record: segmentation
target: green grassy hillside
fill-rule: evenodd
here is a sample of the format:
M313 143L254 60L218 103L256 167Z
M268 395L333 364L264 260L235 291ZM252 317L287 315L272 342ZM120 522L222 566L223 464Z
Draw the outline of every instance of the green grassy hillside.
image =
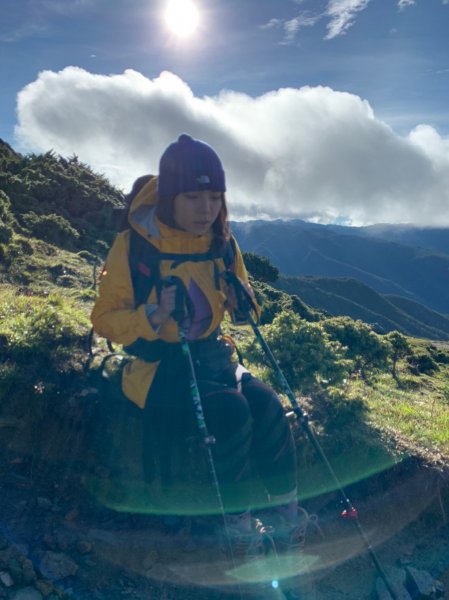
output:
M72 439L63 432L95 423L91 412L97 410L104 383L102 361L109 352L103 340L94 340L94 360L88 360L89 315L95 295L97 270L115 233L115 212L123 207L123 195L75 158L67 159L51 155L21 157L4 144L0 146L0 418L3 442L0 452L15 446L36 454L52 421L59 434L60 457L76 451ZM429 461L449 459L449 351L444 344L404 336L396 332L380 336L364 321L326 315L310 307L304 291L295 296L274 288L275 271L254 259L250 265L257 296L263 308L261 330L304 407L310 412L311 420L326 450L335 458L340 474L349 481L396 461L407 452L425 456ZM236 328L227 323L226 328L236 339L250 369L279 389L279 385L248 328ZM371 306L375 321L379 323L378 300L367 288L351 283L350 292L343 281L338 290L342 302ZM409 315L416 310L416 322L431 318L413 305L404 306L394 298L381 300L385 303L385 324L397 325L400 314ZM300 450L301 469L318 469L299 427L294 427ZM355 452L358 458L348 470L347 455ZM321 282L319 291L325 297L327 282ZM81 452L78 434L76 450ZM429 334L434 326L429 322Z

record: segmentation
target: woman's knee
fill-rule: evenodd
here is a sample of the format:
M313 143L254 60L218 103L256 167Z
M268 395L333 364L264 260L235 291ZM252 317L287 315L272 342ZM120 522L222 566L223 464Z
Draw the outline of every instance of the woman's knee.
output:
M253 414L255 413L262 414L266 412L270 414L284 412L283 406L279 397L273 389L258 379L252 376L249 376L242 381L242 392L247 399L248 403Z
M202 400L205 417L210 429L232 431L240 429L250 421L252 420L251 413L247 398L237 390L229 389L209 392L203 395Z

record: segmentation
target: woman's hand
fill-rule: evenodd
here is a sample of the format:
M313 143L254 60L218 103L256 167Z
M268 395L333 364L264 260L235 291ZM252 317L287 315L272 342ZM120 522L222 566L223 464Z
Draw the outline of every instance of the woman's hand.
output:
M227 300L226 308L230 311L234 311L239 308L238 304L238 300L234 285L224 282L224 290ZM246 282L238 278L239 281L253 301L255 299L254 293L250 285Z
M170 317L176 306L176 294L177 286L175 285L161 288L158 307L150 314L148 318L153 329L157 332L160 328L168 319Z

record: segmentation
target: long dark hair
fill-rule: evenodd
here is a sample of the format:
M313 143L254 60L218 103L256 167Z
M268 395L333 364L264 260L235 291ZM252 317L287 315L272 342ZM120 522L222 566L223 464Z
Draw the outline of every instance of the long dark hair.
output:
M213 235L210 247L210 251L220 253L224 248L226 243L230 238L230 231L228 219L228 212L225 194L222 191L221 196L221 208L217 217L212 226L212 231ZM159 201L156 207L156 214L160 221L172 228L178 228L174 220L174 209L175 197L174 197L167 200Z

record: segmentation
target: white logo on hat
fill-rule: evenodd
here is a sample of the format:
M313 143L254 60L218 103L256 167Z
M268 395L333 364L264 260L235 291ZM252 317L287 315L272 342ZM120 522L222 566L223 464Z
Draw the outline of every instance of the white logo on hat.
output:
M205 184L210 183L210 178L206 175L202 175L197 178L197 182L200 184Z

